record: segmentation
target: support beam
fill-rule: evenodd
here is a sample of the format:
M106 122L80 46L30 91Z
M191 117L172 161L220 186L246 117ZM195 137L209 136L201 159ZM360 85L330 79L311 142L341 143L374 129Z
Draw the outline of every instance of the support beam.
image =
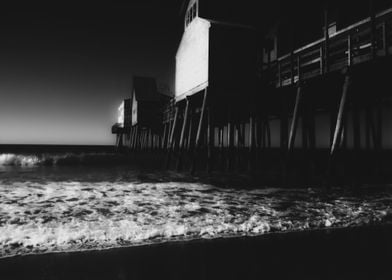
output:
M191 105L189 113L189 121L188 132L186 144L186 148L188 152L189 152L193 144L192 139L193 135L193 131L194 115L194 110Z
M376 58L376 53L377 49L376 42L376 29L375 16L374 5L373 0L369 0L369 11L371 23L371 54L373 59Z
M330 155L332 156L335 152L341 139L342 133L342 129L344 118L346 106L348 92L351 81L350 76L349 74L346 74L345 81L344 80L343 90L340 102L339 108L335 130L334 134L333 141L330 151Z
M377 101L376 120L376 149L379 151L381 151L383 147L382 143L383 129L383 104L381 99L380 97Z
M323 64L322 62L323 68L323 70L322 68L324 74L329 72L329 15L327 2L324 7L324 51L323 53L324 55L322 59L323 59Z
M212 115L211 108L208 108L207 113L207 171L210 172L212 171L213 162L213 157L214 139L214 134L215 136L214 130L214 126L212 120Z
M196 156L198 151L199 151L201 143L201 136L204 122L205 116L205 112L207 104L208 89L206 88L204 91L203 99L202 104L199 121L196 137L194 150L192 162L191 173L194 173L196 169Z
M168 148L169 150L173 150L174 148L174 139L175 133L178 123L178 119L179 109L178 105L176 105L175 110L175 114L173 123L170 135L169 143Z
M171 155L174 150L174 139L175 131L177 126L179 110L178 105L175 105L175 113L172 128L171 126L170 136L168 140L167 153L166 157L166 161L165 165L167 169L170 165L170 163Z
M353 132L353 144L354 150L359 151L361 147L361 138L360 119L360 111L359 107L358 100L353 100L352 107L352 112Z
M177 169L179 172L182 168L182 159L185 145L185 141L184 141L187 125L188 123L189 107L190 102L188 98L187 98L183 117L183 121L181 133L180 137L179 148L179 154L177 160Z
M300 106L302 99L302 92L300 84L299 86L298 84L296 98L293 115L291 125L289 137L288 150L291 151L294 147L296 135L298 124L299 114L300 110ZM305 129L303 128L302 128L303 130Z
M281 105L280 124L280 145L282 152L286 152L287 151L288 143L288 121L287 102L287 97L284 92L281 95Z
M167 123L165 123L164 126L163 134L162 136L160 148L163 149L164 149L166 143L166 139L168 134L168 128L169 124Z
M226 134L227 140L227 144L226 163L226 170L230 170L231 169L232 161L233 143L232 139L233 131L232 114L231 110L230 105L228 105L227 116L227 136Z

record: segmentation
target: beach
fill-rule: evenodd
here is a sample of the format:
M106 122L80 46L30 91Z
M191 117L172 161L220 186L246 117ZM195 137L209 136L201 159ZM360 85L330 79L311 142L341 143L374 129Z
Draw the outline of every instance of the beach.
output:
M8 279L136 279L155 279L159 276L164 279L252 279L261 275L269 275L267 279L288 279L291 275L305 279L336 279L342 275L342 279L367 279L366 275L390 276L383 264L391 254L392 202L392 187L387 185L370 185L354 188L341 187L321 188L309 185L302 188L282 188L251 184L238 178L234 180L210 177L197 177L184 173L141 168L124 160L125 156L106 152L51 152L38 155L10 153L1 155L3 161L0 174L0 267Z

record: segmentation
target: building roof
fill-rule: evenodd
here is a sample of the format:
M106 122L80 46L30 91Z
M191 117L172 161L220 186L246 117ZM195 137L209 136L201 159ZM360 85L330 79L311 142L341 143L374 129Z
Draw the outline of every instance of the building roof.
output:
M133 81L134 92L138 101L159 101L159 94L158 94L156 81L154 78L150 77L140 77L134 76Z

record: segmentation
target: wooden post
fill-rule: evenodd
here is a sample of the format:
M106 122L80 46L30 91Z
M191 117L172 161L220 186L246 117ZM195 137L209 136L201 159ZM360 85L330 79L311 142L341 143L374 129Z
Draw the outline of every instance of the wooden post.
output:
M183 149L184 145L184 141L185 133L188 121L189 103L189 99L186 99L186 103L183 118L182 129L181 131L179 147L181 149Z
M136 150L137 134L137 126L135 126L133 127L134 133L132 145L132 147L134 151Z
M166 144L164 148L166 148L168 151L170 148L170 141L173 125L174 127L174 116L173 119L170 120L168 124L168 128L167 135Z
M238 122L234 125L233 129L234 131L234 140L235 158L235 165L238 170L240 166L240 136L239 134L240 126Z
M383 162L382 158L383 138L382 140L383 132L382 134L383 127L382 129L383 122L382 124L383 118L383 105L382 100L379 96L379 99L377 100L376 119L376 142L377 144L375 145L376 149L377 161L376 160L377 168L377 172L379 177L383 177L383 166L382 162Z
M334 134L333 141L330 151L330 155L332 156L337 148L337 146L341 139L342 131L342 126L344 119L346 104L349 87L349 86L351 82L349 74L346 74L345 80L344 82L342 95L339 108L336 125Z
M302 149L306 150L308 148L310 140L310 135L311 131L310 124L312 120L313 116L313 115L310 114L309 106L310 106L309 102L305 100L304 100L300 103L302 103L302 119L301 117L302 125Z
M371 132L372 114L371 109L369 105L367 105L365 111L365 137L366 149L369 150L370 150L371 144Z
M207 113L207 158L207 171L210 172L212 171L212 167L213 163L212 160L213 160L212 156L214 144L214 127L212 123L212 115L211 108L208 108Z
M169 143L169 149L173 150L174 148L174 140L175 132L178 124L178 120L179 108L177 104L175 110L175 115L173 124L170 136Z
M148 128L146 131L146 149L149 150L151 149L151 130Z
M189 153L194 144L193 142L194 118L194 109L191 105L189 115L189 125L187 139L186 148L188 152Z
M294 59L293 48L291 51L290 60L290 64L291 80L291 85L294 85L295 80L294 65Z
M376 58L376 40L375 36L376 32L375 18L374 5L373 0L369 0L369 10L371 22L371 54L373 59Z
M134 126L133 129L134 133L133 134L132 146L133 150L136 150L137 134L137 126Z
M382 35L383 44L384 54L386 56L388 56L389 52L388 40L387 33L387 27L386 22L383 22Z
M170 136L168 140L167 152L166 159L166 163L165 165L167 169L170 165L170 162L171 154L174 150L174 137L177 124L178 120L178 116L179 110L178 105L175 105L175 113L172 128L171 126Z
M179 148L179 154L177 160L177 170L180 171L182 167L182 160L185 143L184 145L184 139L188 121L189 104L190 102L188 98L187 97L183 118L183 123L180 137Z
M267 116L266 119L263 124L264 128L263 129L263 148L271 148L271 135L269 121Z
M299 112L300 109L299 109L302 97L301 85L298 85L297 90L297 92L295 104L292 121L290 131L289 137L288 150L292 152L293 146L294 148L296 133L298 124Z
M143 150L144 146L144 130L140 129L140 133L139 140L140 144L139 142L139 150Z
M232 151L232 128L233 127L231 110L230 105L228 105L227 118L227 151L226 156L227 154L226 161L226 170L230 170L231 169Z
M283 153L283 151L285 152L288 146L288 123L287 104L286 96L283 92L281 95L281 105L280 124L280 146L282 150Z
M146 140L147 136L145 128L142 133L143 133L142 142L142 150L145 150L146 148Z
M162 140L160 144L161 144L160 147L162 149L164 149L165 145L168 132L168 124L167 121L164 125L164 129L162 137Z
M382 142L382 135L383 135L382 131L383 111L383 104L381 99L379 99L377 105L377 112L376 110L377 117L376 115L377 121L377 134L378 144L378 148L380 151L383 147Z
M134 132L134 127L131 126L130 131L130 150L134 149L133 148L133 144Z
M308 184L312 179L315 172L315 160L314 162L315 156L316 143L315 124L315 107L312 103L313 99L312 101L308 95L306 99L304 96L302 104L303 108L302 113L303 111L302 120L302 148L304 152L305 157L304 164L304 173L305 171L304 177L306 181L305 183Z
M347 53L348 66L349 68L352 64L352 42L351 35L348 35L347 47L347 51L348 55Z
M208 92L207 87L204 91L203 99L202 104L197 132L196 137L194 151L193 158L192 162L191 173L194 173L196 169L196 155L199 150L200 146L201 137L203 125L205 112L207 102L207 98Z
M220 158L220 163L223 170L224 167L224 142L223 144L224 140L224 126L220 127L219 128L219 142Z
M200 139L202 131L203 124L205 112L207 96L207 89L205 89L204 93L202 106L201 111L198 128L196 138L196 146L199 147L200 145Z
M249 140L248 159L248 170L250 171L252 167L253 158L254 146L254 131L255 127L254 122L254 118L252 114L251 115L249 119Z
M116 135L116 147L119 148L120 142L120 135L122 134L118 133Z
M324 72L324 47L325 46L321 45L319 53L320 59L319 67L320 71L319 72L321 76Z
M361 145L361 140L360 121L360 114L359 105L357 100L353 100L352 108L353 108L352 112L353 130L353 144L354 148L356 151L357 153L360 149Z
M324 59L323 66L323 72L324 74L329 72L329 23L328 8L327 4L325 4L324 11L324 54L323 61Z

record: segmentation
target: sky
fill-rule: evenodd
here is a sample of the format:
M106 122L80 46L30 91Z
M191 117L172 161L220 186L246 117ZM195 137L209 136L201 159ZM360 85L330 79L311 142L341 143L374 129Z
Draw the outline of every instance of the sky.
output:
M114 137L111 133L111 127L116 121L118 108L122 100L129 97L132 89L132 75L157 77L159 87L163 93L174 92L175 55L183 32L183 20L180 15L181 0L130 0L122 4L114 4L110 1L92 4L85 4L81 1L75 2L52 1L52 4L30 1L30 4L9 2L14 4L0 4L0 144L65 144L110 145L114 143ZM281 0L270 2L263 2L263 8L257 11L258 19L268 18L273 16L272 7L276 6L283 17L292 13L303 26L297 30L299 34L307 34L303 30L312 26L306 18L309 14L306 9L304 16L299 17ZM303 5L307 7L316 0L303 0ZM249 3L256 3L252 0L243 0L242 4ZM326 0L318 0L318 5ZM390 0L382 0L388 4Z
M68 144L109 145L115 142L110 130L116 119L117 109L123 99L129 97L132 87L132 75L155 76L162 91L168 92L173 90L174 79L173 75L175 54L182 34L182 21L179 15L180 0L165 1L134 0L125 5L108 4L84 5L80 4L32 5L0 7L0 144Z

